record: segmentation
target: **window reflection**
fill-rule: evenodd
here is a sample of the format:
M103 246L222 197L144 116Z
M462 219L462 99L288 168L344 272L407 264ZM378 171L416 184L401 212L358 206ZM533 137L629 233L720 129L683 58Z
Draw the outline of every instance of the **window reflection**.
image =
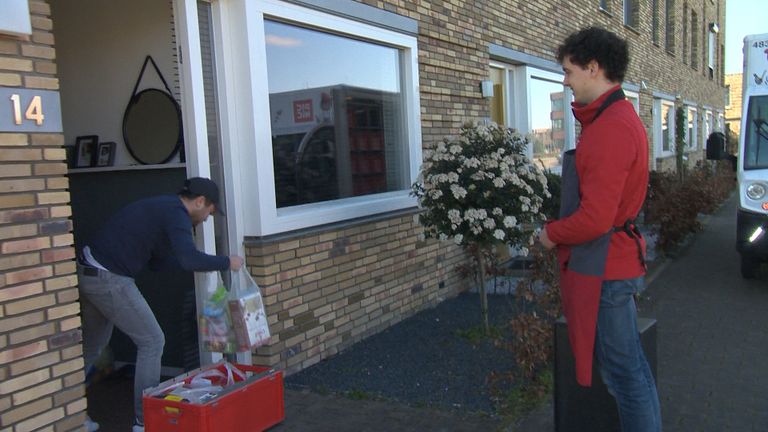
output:
M535 78L531 80L531 122L532 128L529 136L533 149L533 159L544 168L559 174L561 170L562 153L565 148L566 133L563 127L563 120L565 116L565 94L562 84Z
M404 189L408 183L407 155L403 116L403 95L401 91L401 54L398 49L280 22L265 20L265 29L272 140L277 208Z
M697 110L689 108L687 114L687 125L688 129L687 140L687 147L695 149L697 146L697 136L696 132L697 126Z
M662 151L667 152L671 151L671 142L670 137L672 132L670 127L673 122L672 116L673 112L670 105L662 104L661 109L662 140Z

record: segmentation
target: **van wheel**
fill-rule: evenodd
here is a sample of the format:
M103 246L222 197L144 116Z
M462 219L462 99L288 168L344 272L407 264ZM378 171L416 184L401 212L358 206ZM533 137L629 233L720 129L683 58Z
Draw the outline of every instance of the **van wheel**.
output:
M748 279L753 279L755 276L759 265L759 261L754 257L750 255L746 254L741 254L741 274L743 278Z

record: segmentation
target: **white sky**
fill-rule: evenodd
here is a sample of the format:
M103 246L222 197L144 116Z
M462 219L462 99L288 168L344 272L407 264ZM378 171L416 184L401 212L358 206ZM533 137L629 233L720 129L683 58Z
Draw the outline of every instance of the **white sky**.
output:
M742 72L743 62L743 56L742 52L744 35L753 34L768 33L768 9L765 0L726 0L726 10L725 73L737 73Z

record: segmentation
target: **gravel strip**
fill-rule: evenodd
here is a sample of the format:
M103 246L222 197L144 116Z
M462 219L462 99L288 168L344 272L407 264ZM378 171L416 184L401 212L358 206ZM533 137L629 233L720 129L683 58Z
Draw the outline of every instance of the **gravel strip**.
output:
M487 378L491 372L506 372L515 367L511 351L495 346L492 340L484 339L475 344L456 333L478 327L481 321L479 295L474 293L463 293L454 298L444 301L350 347L341 353L286 378L286 385L293 388L308 388L314 391L340 393L353 397L390 399L416 406L426 406L493 413L493 405L489 392ZM517 308L513 297L505 295L488 295L490 323L508 335L507 325Z

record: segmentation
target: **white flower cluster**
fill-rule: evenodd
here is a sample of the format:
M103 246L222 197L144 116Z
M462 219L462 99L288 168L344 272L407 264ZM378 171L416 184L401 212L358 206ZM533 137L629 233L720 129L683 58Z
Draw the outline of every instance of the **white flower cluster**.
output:
M485 245L497 242L506 242L522 250L529 246L531 225L544 219L541 211L544 200L552 197L547 189L547 179L543 172L526 157L527 139L518 133L495 124L487 125L467 125L462 128L458 138L441 142L424 152L425 158L418 180L412 188L423 210L420 218L427 236L443 239L451 239L461 245L476 243Z

